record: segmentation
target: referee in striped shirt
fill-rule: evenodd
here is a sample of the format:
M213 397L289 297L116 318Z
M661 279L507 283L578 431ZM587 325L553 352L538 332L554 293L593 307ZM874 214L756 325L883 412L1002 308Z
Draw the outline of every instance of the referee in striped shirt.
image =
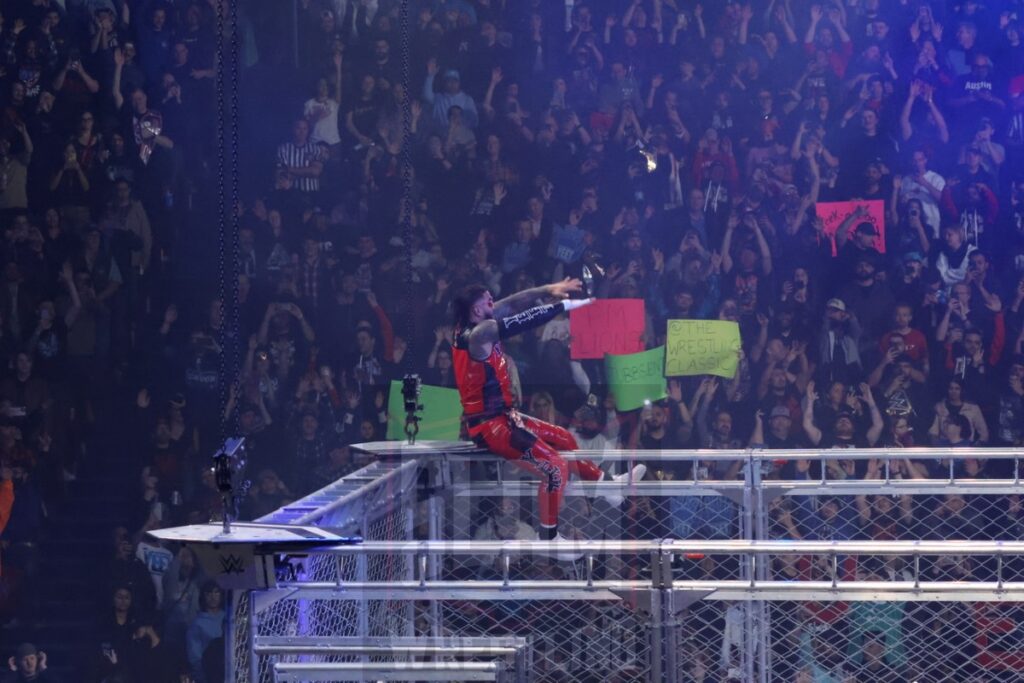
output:
M320 191L320 184L319 177L323 170L324 150L317 144L309 140L310 131L308 122L301 118L295 121L293 128L293 140L278 146L278 161L290 179L292 188L301 192L316 193Z

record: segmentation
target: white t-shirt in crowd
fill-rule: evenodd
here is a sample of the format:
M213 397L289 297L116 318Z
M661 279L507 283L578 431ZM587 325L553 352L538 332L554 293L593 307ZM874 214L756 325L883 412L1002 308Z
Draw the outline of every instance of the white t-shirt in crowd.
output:
M339 104L334 100L329 98L322 102L312 98L304 104L304 117L311 122L312 129L310 139L313 143L331 145L338 144L341 140L338 127L338 120Z
M936 239L940 236L941 222L940 208L938 202L928 190L912 176L908 175L903 177L900 190L900 201L904 202L914 199L921 201L924 215L924 220L930 228L932 233L929 237ZM935 189L941 192L945 187L946 183L943 177L934 171L925 171L924 177Z

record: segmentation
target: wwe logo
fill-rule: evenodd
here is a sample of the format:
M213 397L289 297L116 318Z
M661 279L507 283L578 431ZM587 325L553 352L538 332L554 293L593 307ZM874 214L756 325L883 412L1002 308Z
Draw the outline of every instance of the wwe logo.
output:
M241 557L233 555L228 555L219 557L222 571L222 574L244 574L244 564Z

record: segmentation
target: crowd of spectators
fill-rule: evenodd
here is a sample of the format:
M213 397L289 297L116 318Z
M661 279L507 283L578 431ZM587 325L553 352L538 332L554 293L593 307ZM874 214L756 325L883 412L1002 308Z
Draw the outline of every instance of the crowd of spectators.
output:
M505 344L524 411L570 427L587 447L676 448L1021 445L1024 438L1024 52L1018 2L899 0L700 2L689 0L436 0L410 3L409 36L400 34L400 3L387 0L298 0L294 37L259 1L239 1L240 25L221 36L240 45L243 124L237 305L214 294L215 272L193 273L216 231L217 0L14 0L3 4L0 28L0 252L5 287L0 302L0 524L3 528L5 619L18 619L32 608L33 568L46 521L93 457L85 448L112 391L129 391L131 408L118 413L134 460L135 503L114 531L94 647L79 680L152 681L154 660L183 680L210 681L223 622L222 597L187 550L160 546L142 534L161 525L216 518L220 500L206 462L228 421L246 436L254 483L242 511L256 517L360 467L348 445L385 436L389 382L414 369L430 384L452 387L450 296L467 283L485 282L497 296L601 267L600 296L645 299L647 348L664 343L667 320L694 318L738 321L744 342L735 379L672 378L667 399L642 412L615 414L599 363L570 362L566 320ZM736 524L728 505L686 499L664 509L626 502L640 527L721 538ZM793 536L892 533L883 522L895 514L881 497L859 500L841 525L796 509L778 509L781 533ZM858 211L839 227L834 248L814 205L852 199L884 201L884 235ZM737 478L739 465L709 462L679 469L651 467L652 478ZM882 463L828 462L831 478L881 477ZM780 461L765 477L819 478L822 464ZM959 477L1010 476L1008 463L957 464ZM964 506L928 499L916 519L941 514L948 528ZM949 465L925 461L890 467L908 477L943 475ZM482 522L479 533L530 535L529 525ZM289 125L271 130L250 113L285 108ZM222 406L220 368L234 364L241 379ZM245 80L292 62L287 82ZM403 202L403 153L412 160L413 198ZM1020 502L1009 498L987 508L1017 519ZM411 147L403 149L403 113L411 110ZM28 643L18 651L37 668L44 661ZM971 526L984 535L999 524L992 516ZM409 80L403 83L401 53L408 40Z

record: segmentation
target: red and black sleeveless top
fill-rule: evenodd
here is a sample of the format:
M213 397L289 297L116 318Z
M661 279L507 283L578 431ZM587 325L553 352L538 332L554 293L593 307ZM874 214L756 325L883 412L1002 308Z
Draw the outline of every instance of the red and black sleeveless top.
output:
M469 350L469 336L472 329L457 331L452 352L455 379L459 392L465 418L490 418L504 413L513 407L514 403L511 380L507 362L502 352L500 342L495 342L487 359L481 361L471 357Z

